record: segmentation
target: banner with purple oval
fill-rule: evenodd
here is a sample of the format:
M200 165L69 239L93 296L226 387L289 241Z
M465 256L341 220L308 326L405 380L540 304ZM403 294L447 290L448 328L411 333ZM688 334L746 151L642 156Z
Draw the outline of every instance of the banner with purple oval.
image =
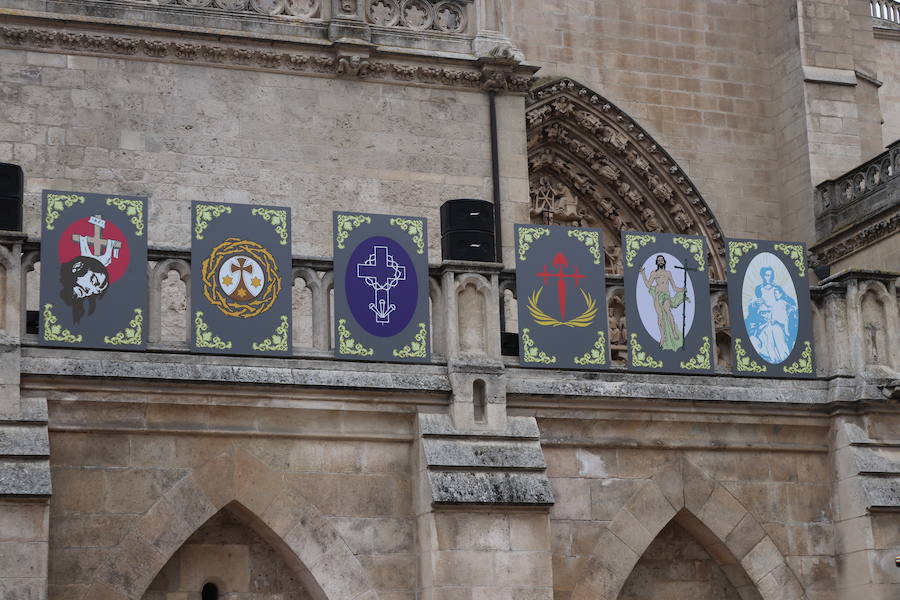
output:
M727 241L728 261L728 290L734 370L737 375L771 377L815 377L815 368L812 345L811 309L805 245L801 243L742 239L731 239Z
M335 212L333 216L334 230L335 356L361 360L399 362L426 362L430 361L427 246L426 219L415 217Z

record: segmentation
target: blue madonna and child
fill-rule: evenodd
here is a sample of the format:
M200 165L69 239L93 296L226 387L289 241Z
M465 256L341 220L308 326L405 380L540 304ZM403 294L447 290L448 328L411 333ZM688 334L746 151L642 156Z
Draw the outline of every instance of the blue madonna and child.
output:
M762 358L776 365L786 360L794 346L798 332L798 316L797 301L775 282L775 270L770 266L764 266L759 270L761 282L755 288L754 297L749 301L744 319L752 345Z

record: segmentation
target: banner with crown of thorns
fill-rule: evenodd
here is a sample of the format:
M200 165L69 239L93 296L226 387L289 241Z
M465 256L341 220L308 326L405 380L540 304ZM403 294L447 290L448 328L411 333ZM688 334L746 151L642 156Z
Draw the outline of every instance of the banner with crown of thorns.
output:
M520 362L523 366L544 368L603 369L609 367L608 332L605 285L603 231L596 229L530 225L516 225L517 288Z
M291 260L290 209L282 207L265 207L233 204L194 202L192 206L192 260L195 275L192 279L192 347L197 352L247 355L286 356L291 354L291 292L293 279Z

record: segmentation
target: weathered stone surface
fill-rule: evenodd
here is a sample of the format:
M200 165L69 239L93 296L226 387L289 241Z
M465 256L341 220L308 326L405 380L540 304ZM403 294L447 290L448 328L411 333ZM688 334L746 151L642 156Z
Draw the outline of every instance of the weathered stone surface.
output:
M528 445L499 441L457 440L426 439L422 440L428 466L486 468L545 469L543 453L538 444Z
M49 440L46 425L21 425L17 426L7 425L0 427L0 455L9 456L49 456Z
M553 504L554 500L548 479L544 475L532 473L441 471L429 471L427 476L431 487L432 496L434 504L513 504L546 505Z
M49 464L47 460L23 461L1 460L0 465L0 495L49 495L51 491L51 485Z
M419 414L419 427L422 434L426 436L484 436L486 432L477 430L458 430L453 426L453 422L448 415L432 413ZM536 421L533 417L507 416L507 429L501 433L490 432L490 437L503 437L533 439L539 439L540 433Z

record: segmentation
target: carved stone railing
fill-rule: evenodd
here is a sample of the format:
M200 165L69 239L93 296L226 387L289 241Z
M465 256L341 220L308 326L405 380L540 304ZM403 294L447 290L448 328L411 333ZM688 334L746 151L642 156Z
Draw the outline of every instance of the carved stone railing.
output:
M886 151L841 176L818 185L815 194L815 221L817 244L813 249L820 263L827 265L833 264L842 258L900 230L900 139L889 146Z
M896 25L900 26L900 1L896 0L870 0L870 10L872 18L882 21L886 21Z
M486 382L488 396L502 394L491 387L501 385L503 369L518 365L515 349L501 350L501 333L516 334L515 275L498 264L451 261L430 268L429 289L433 362L449 364L452 378L464 380L479 378ZM900 370L900 318L898 314L898 273L855 271L832 276L812 288L812 319L819 376L853 376L865 373L896 379L896 371ZM148 317L149 350L183 352L189 351L191 261L188 251L152 249L148 257L149 296ZM0 243L0 331L28 346L37 343L35 319L39 298L39 242L24 240L21 234L1 232ZM332 261L297 257L293 261L293 289L294 355L300 357L333 358ZM718 373L731 372L731 334L725 282L712 282L710 292L711 318L716 340L715 362ZM627 324L624 308L624 288L621 276L607 276L609 330L614 371L625 369L625 344Z
M470 26L474 20L468 11L473 0L365 0L364 5L366 21L371 25L406 29L414 31L434 31L450 34L465 34L471 32Z
M190 9L200 9L220 13L230 13L260 15L302 19L320 19L323 13L322 8L322 0L134 0L141 4L163 8L184 7Z

